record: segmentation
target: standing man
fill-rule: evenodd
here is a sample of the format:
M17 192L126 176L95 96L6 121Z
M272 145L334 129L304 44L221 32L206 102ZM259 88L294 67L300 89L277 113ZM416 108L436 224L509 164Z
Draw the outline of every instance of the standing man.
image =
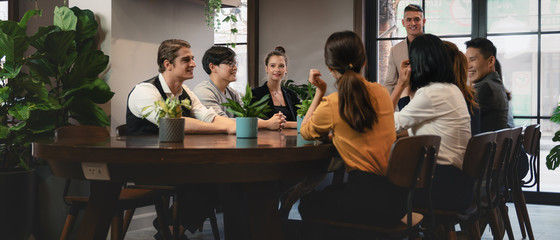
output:
M159 75L140 83L134 87L128 97L126 118L127 132L131 135L158 134L157 119L155 111L153 112L144 119L142 111L146 106L153 106L156 100L165 99L176 96L180 99L189 99L191 103L191 110L183 111L183 117L185 120L185 133L235 133L235 122L225 117L219 116L214 111L203 106L197 97L183 82L193 78L194 69L196 66L190 44L184 40L170 39L162 42L159 47L157 60L159 68Z
M496 55L497 51L495 46L490 40L483 38L477 38L466 42L467 49L466 54L468 61L468 81L474 84L474 86L481 114L481 132L494 131L508 127L508 98L502 81L500 76L496 70Z
M200 82L193 90L205 107L212 109L220 116L231 118L236 117L233 113L226 111L226 107L220 104L227 103L227 99L231 99L243 105L240 94L228 85L236 81L237 65L235 52L231 49L227 47L218 46L214 46L206 51L202 59L203 68L209 76L209 80ZM258 119L258 129L281 130L284 126L285 122L285 116L280 113L275 115L267 120Z
M407 38L391 48L386 75L382 85L386 87L390 94L391 94L398 81L399 74L399 70L402 61L408 59L408 47L415 38L423 34L423 28L426 21L423 15L423 10L420 5L410 4L404 8L404 16L402 20L402 24L405 28L407 33ZM407 86L402 93L400 97L408 97L409 93L409 89Z

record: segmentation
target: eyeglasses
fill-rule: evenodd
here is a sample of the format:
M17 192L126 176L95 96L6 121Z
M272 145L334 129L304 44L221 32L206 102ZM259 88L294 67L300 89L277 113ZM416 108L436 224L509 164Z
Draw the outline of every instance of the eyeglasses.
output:
M237 67L238 66L238 62L236 61L226 61L219 63L221 64L225 64L230 66L231 67L235 67L233 66Z

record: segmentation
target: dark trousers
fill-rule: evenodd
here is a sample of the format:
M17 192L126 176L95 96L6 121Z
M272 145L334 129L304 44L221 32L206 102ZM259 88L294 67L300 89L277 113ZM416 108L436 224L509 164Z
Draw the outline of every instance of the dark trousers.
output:
M461 211L466 210L472 202L473 188L474 183L472 179L461 170L451 165L441 165L437 164L432 183L432 200L434 209ZM424 208L429 208L428 193L426 189L419 189L415 191L413 199L413 207Z
M405 207L406 190L395 186L390 183L386 177L380 176L370 173L359 171L353 171L348 173L348 179L347 183L330 186L321 191L313 192L301 198L299 208L300 214L304 222L308 219L320 218L353 223L376 224L392 224L399 221L406 213Z

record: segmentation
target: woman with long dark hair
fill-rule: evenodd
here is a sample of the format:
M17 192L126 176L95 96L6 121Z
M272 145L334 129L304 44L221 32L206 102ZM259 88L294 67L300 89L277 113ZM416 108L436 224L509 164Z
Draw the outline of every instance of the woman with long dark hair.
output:
M408 135L437 135L442 137L439 151L436 161L436 169L432 189L432 199L434 208L460 211L469 207L472 197L473 181L462 171L463 159L466 147L471 135L470 119L469 112L463 93L457 85L457 81L452 66L452 62L442 41L437 36L426 34L416 38L410 45L409 52L409 60L404 61L401 65L401 72L396 89L408 85L414 94L409 104L404 107L401 111L394 114L396 132L408 131ZM414 206L428 207L428 199L426 191L420 190L414 194Z
M397 222L405 215L405 191L392 185L386 177L386 173L391 146L396 139L393 117L394 110L387 90L381 85L367 81L361 74L362 67L366 64L366 56L364 47L360 37L353 32L334 32L328 39L325 45L325 62L331 74L335 78L338 91L323 98L327 85L319 71L315 69L310 70L309 82L317 87L315 96L301 126L301 135L306 139L315 139L325 137L332 131L332 140L343 160L349 178L345 184L330 186L321 191L311 193L301 198L299 209L302 219L318 218L361 223L389 224Z

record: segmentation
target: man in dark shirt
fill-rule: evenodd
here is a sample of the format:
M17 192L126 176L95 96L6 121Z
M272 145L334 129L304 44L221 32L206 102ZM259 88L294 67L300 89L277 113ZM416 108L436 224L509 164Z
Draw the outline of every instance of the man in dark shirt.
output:
M496 48L490 40L483 38L477 38L466 42L467 49L466 54L468 61L468 81L474 84L478 102L481 113L481 132L494 131L508 127L508 98L502 81L500 76L496 71Z

